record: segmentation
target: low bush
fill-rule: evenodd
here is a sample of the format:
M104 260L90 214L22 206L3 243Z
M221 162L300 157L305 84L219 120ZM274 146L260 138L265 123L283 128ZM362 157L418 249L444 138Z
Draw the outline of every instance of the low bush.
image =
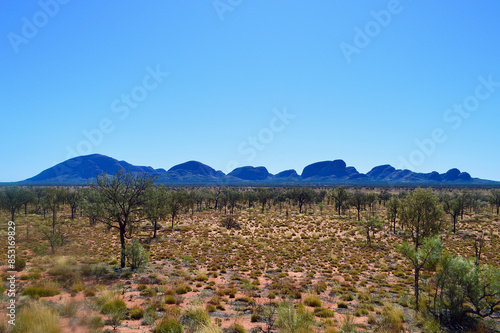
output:
M180 322L175 319L168 317L164 317L157 325L153 330L153 333L181 333L183 332L183 328Z
M138 269L143 267L149 260L149 256L146 250L142 246L136 238L132 243L126 247L125 255L130 266L132 270Z
M311 297L307 297L304 301L304 304L311 307L320 307L322 306L322 302L321 301L318 297L314 296L309 296Z
M246 333L246 331L244 327L238 324L232 324L226 331L226 333Z
M129 311L129 315L131 319L136 320L142 319L144 317L144 313L145 313L143 309L142 309L137 306L135 306Z
M331 310L325 308L317 307L314 310L315 317L316 316L322 318L331 318L335 316L335 313Z

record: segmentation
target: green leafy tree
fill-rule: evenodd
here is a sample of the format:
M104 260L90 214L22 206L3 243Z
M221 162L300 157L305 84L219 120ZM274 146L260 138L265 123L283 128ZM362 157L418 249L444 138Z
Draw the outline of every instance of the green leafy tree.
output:
M11 214L11 221L15 221L15 215L17 211L21 208L25 201L27 194L27 190L17 186L12 186L8 187L1 188L0 195L0 209L7 211Z
M52 230L54 234L55 232L58 220L57 219L57 215L60 210L61 205L64 201L66 193L64 189L55 187L50 187L46 192L42 200L44 205L52 214Z
M459 215L460 215L463 208L463 198L459 197L460 196L451 197L448 195L446 195L442 197L442 199L444 212L450 215L452 219L453 227L453 233L456 233L456 222Z
M248 208L250 208L253 206L254 202L256 202L259 200L255 191L250 190L245 192L244 193L244 199L248 204Z
M400 219L405 226L407 231L413 242L416 251L426 238L434 236L441 230L442 226L441 219L443 215L438 197L429 190L418 188L403 199L400 206Z
M295 187L290 190L288 194L291 199L297 202L297 204L299 208L299 213L302 213L302 209L304 204L308 204L313 202L315 197L315 193L314 192L311 188L305 187Z
M360 220L360 213L367 201L366 194L359 190L356 190L350 197L350 202L351 206L355 207L357 211L357 218L359 222Z
M273 197L273 194L271 190L266 188L259 188L256 192L257 199L261 206L261 211L263 214L266 206Z
M142 220L143 214L142 210L146 200L145 192L153 185L153 179L146 174L134 174L118 171L113 177L106 174L98 175L96 180L91 183L91 188L94 192L96 200L101 204L88 207L96 210L90 213L97 220L119 231L119 235L121 247L121 257L120 264L123 269L126 264L126 238L131 238L133 229L138 222Z
M176 190L170 192L167 199L167 206L171 219L171 225L172 231L174 228L175 220L177 216L181 213L186 204L186 202L187 194L185 190Z
M330 196L335 200L335 205L338 211L338 215L340 216L342 212L343 209L347 209L348 206L349 194L343 185L334 189L330 192Z
M157 186L152 186L146 189L144 193L145 199L143 211L147 218L151 222L153 229L153 234L152 238L156 238L157 235L158 225L160 221L165 219L169 214L169 208L168 204L169 196L168 190L164 185L156 187Z
M363 226L365 230L367 241L368 246L370 247L372 246L371 239L375 237L375 233L381 230L382 230L383 226L382 220L377 216L369 216L369 214L366 215L364 220L360 222ZM372 236L370 236L370 233L372 233Z
M387 216L388 220L392 223L393 231L393 233L396 233L396 222L398 215L399 210L401 203L399 198L394 196L393 196L386 202Z
M500 206L500 190L496 189L494 189L490 191L489 198L488 197L490 204L494 207L496 207L496 212L497 216L499 214Z
M374 210L375 206L377 202L378 197L376 193L372 192L366 194L366 202L369 206L370 207L370 211L373 215L375 213Z
M230 214L234 214L234 208L237 207L239 200L240 202L241 197L241 193L239 191L229 188L231 189L227 189L225 194L226 194L228 206L230 210Z
M82 201L81 191L77 188L72 188L68 190L67 190L65 194L65 200L70 207L71 211L71 220L73 220L75 216L76 212Z
M428 310L441 320L441 324L454 328L461 327L467 317L486 318L486 317L497 318L500 314L500 268L487 265L476 265L473 259L466 259L448 253L442 257L440 268L434 279L433 289L434 293L431 303Z
M408 242L403 242L403 244L398 247L398 251L409 261L414 271L414 284L415 304L416 310L418 313L420 304L419 301L420 287L419 289L420 275L421 271L425 268L431 268L436 265L440 258L442 250L442 242L438 235L433 237L426 239L421 246L417 249Z

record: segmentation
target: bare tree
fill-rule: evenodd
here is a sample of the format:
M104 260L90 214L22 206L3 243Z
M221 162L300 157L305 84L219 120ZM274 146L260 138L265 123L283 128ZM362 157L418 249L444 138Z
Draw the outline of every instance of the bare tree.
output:
M112 228L118 229L119 233L121 248L121 259L120 264L123 269L126 264L126 249L125 238L131 238L135 225L143 219L143 214L142 210L146 200L145 193L153 184L153 180L148 174L132 174L119 171L113 176L103 174L97 177L95 181L91 183L91 188L94 192L98 200L101 204L89 207L96 210L92 214L96 219Z

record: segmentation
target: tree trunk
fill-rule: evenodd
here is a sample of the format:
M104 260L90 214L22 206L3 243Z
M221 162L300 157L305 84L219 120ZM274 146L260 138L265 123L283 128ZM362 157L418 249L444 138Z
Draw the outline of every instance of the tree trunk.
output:
M52 230L53 234L55 234L55 230L57 217L57 212L54 208L53 213L52 226Z
M419 273L420 269L415 268L415 282L414 280L415 298L416 303L415 306L416 312L419 312Z
M153 229L154 227L153 239L156 238L157 230L157 222L155 218L154 223Z
M15 222L15 210L11 210L11 221Z
M125 268L126 264L126 257L125 238L125 228L124 226L120 226L120 233L121 251L121 255L120 264L121 268Z

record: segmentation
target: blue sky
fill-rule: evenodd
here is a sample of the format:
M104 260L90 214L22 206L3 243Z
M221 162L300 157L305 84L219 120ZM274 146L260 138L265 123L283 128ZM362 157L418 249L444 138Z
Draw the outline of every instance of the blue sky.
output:
M0 181L17 181L33 176L46 168L79 154L100 153L135 164L166 168L190 160L198 160L224 172L243 165L265 165L273 174L292 167L300 173L306 165L316 161L342 159L364 173L376 165L389 164L422 172L445 172L454 166L476 177L500 180L498 151L500 115L500 45L498 41L500 4L493 0L477 2L455 1L296 1L292 0L114 1L43 0L0 3L0 59L2 63L1 98L2 139L0 143Z

